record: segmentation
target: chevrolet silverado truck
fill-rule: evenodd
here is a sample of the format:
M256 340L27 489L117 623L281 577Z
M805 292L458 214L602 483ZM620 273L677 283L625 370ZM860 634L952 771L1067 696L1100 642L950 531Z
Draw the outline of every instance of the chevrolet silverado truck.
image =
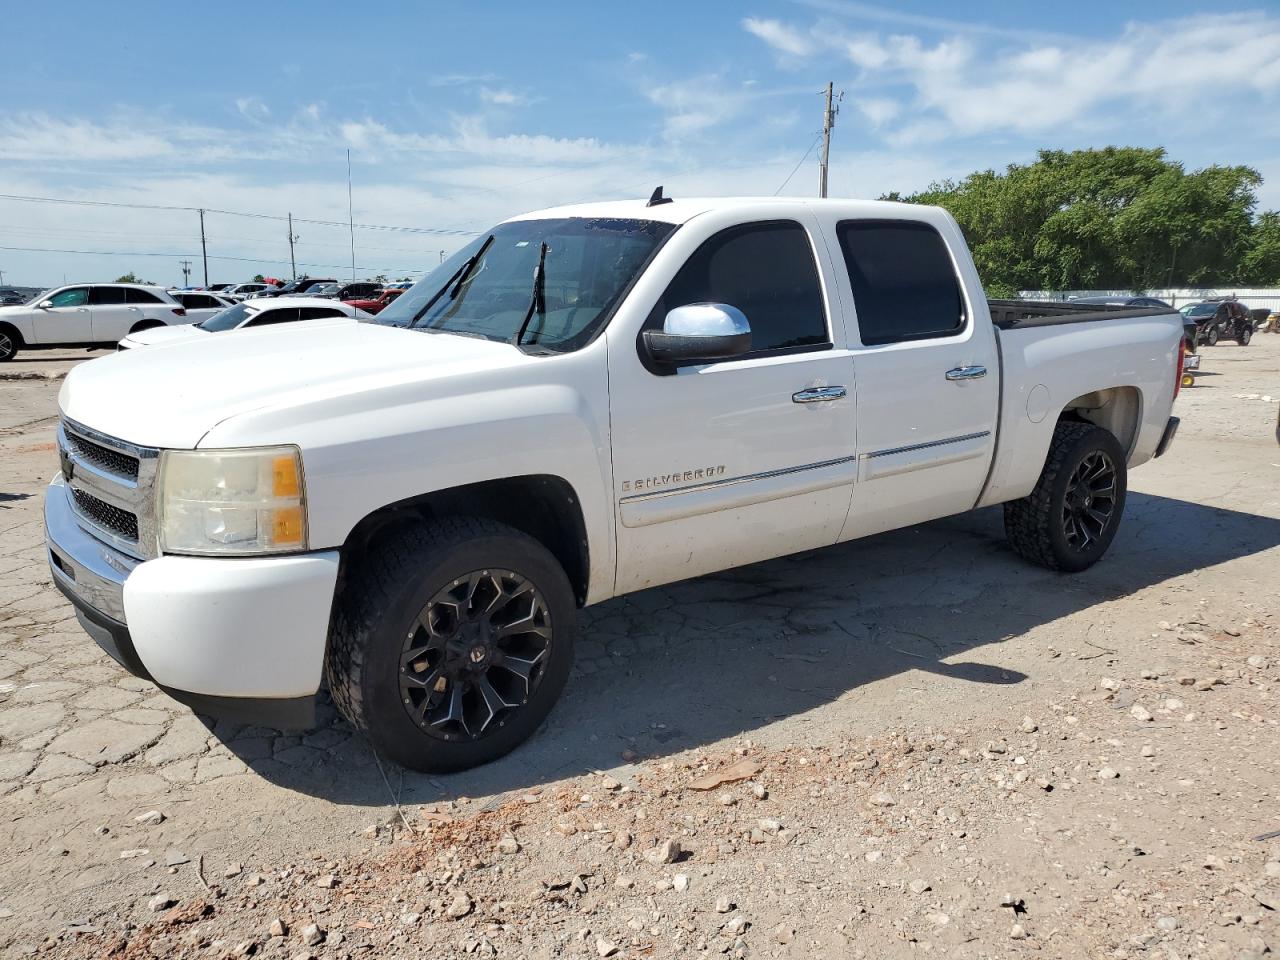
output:
M1170 413L1180 380L1183 328L1176 311L988 301L957 224L944 209L846 200L671 200L657 193L649 200L571 206L515 217L477 238L370 321L272 327L95 359L72 370L60 392L60 471L46 492L45 519L53 581L73 603L84 629L120 663L202 713L305 728L323 683L340 709L387 756L418 770L457 770L494 759L527 738L551 710L569 675L580 607L663 584L1001 503L1010 546L1024 558L1062 572L1084 571L1108 550L1124 512L1127 470L1165 452L1179 423Z

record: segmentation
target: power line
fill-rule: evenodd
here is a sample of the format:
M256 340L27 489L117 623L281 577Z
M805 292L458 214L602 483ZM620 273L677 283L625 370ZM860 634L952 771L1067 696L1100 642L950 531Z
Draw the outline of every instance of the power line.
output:
M94 207L158 210L176 212L200 212L248 218L286 222L289 217L253 212L237 211L214 208L110 201L98 201L19 195L0 194L0 199L24 202L35 202ZM475 231L470 229L432 228L378 224L350 223L327 220L293 217L292 222L326 226L450 236L472 236Z
M22 252L54 253L80 255L95 255L125 257L148 257L181 258L192 254L131 251L99 251L9 246L0 246L0 250ZM273 264L283 265L284 261L272 258L259 257L255 258L209 255L208 260ZM332 270L345 269L351 264L326 264L298 262L298 266ZM395 268L364 266L358 266L359 270L392 269L399 273L401 269L412 272L421 271L422 267L402 268Z
M776 196L783 190L801 167L821 138L823 133L818 133L803 155L787 177L773 195Z

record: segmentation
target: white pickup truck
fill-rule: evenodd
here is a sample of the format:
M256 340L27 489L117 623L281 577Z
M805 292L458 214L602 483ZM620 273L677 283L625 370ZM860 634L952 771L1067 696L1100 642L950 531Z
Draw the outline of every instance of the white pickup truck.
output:
M1104 554L1122 518L1128 469L1163 453L1173 437L1184 331L1176 312L987 301L956 222L941 208L844 200L649 200L564 207L513 218L475 240L370 321L259 329L93 360L71 371L60 394L60 472L47 491L45 514L51 573L89 633L121 663L200 711L291 727L308 724L323 677L340 709L387 755L418 770L457 770L495 758L527 738L550 711L570 673L578 607L661 584L1003 502L1009 541L1021 556L1061 571L1082 571Z

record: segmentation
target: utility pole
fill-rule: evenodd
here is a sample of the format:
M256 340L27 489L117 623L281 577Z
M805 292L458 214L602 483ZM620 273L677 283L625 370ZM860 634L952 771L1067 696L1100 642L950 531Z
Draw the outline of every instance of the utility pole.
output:
M185 259L179 261L181 266L184 277L184 287L189 285L189 282L191 270L191 261Z
M351 252L351 278L353 282L356 278L353 217L351 165L350 151L348 148L347 153L348 181L349 215L349 228Z
M207 250L204 221L204 215L205 211L202 207L199 211L202 251L204 279L204 286L208 287L209 283L208 276Z
M290 250L292 279L297 280L295 253L294 248L295 241L299 238L293 233L292 226L291 211L288 214L288 235Z
M828 170L831 130L834 125L838 109L833 100L833 83L829 82L826 87L824 117L822 130L823 136L823 141L820 164L819 196L825 199L828 195Z

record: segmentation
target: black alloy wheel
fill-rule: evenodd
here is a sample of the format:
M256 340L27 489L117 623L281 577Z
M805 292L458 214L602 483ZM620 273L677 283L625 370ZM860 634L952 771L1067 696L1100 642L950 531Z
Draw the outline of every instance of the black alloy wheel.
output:
M1067 544L1077 552L1085 552L1102 539L1111 523L1115 513L1117 493L1117 469L1108 452L1096 449L1084 458L1075 469L1068 481L1062 505L1062 531Z
M9 361L17 352L17 343L15 337L7 331L0 329L0 362Z
M477 740L505 726L508 719L526 703L538 687L551 652L554 635L548 602L534 584L516 572L500 569L485 569L466 574L439 591L424 607L406 638L401 657L400 690L403 704L414 723L431 736L447 740Z

